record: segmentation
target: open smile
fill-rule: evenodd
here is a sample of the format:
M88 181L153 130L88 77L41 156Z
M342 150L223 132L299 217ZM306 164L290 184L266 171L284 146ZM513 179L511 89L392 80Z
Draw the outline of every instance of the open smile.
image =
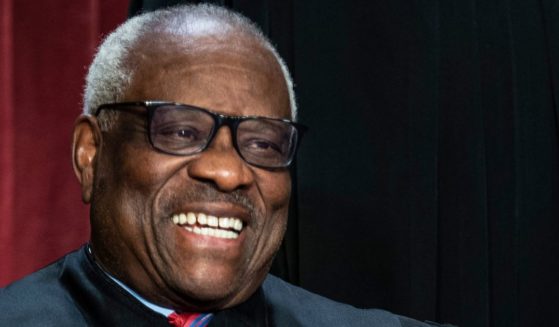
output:
M202 213L186 212L188 213L180 213L174 214L171 218L174 224L181 227L187 231L200 235L226 239L236 239L242 231L244 227L244 225L241 219L234 217L218 217Z

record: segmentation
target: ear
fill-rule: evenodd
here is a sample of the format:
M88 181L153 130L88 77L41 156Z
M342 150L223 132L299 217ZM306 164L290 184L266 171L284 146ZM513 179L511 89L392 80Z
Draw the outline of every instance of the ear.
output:
M74 171L81 185L82 199L84 203L89 203L91 199L95 170L96 157L99 153L101 141L101 132L99 126L95 117L87 115L81 115L76 121L73 134L73 143L72 147L73 165Z

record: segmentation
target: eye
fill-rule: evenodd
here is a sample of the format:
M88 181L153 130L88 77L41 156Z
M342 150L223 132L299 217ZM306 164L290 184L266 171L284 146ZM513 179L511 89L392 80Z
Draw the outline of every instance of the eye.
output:
M244 145L244 147L248 150L252 152L265 152L269 151L282 152L280 146L269 140L259 139L250 139L252 140L247 140Z
M192 126L174 125L172 126L167 126L163 127L158 130L157 134L168 139L172 139L176 141L187 142L194 142L200 139L200 131Z

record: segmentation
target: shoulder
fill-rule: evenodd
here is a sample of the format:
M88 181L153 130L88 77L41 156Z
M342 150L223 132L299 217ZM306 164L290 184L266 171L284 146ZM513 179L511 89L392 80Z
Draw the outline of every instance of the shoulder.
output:
M359 309L349 305L340 303L310 292L281 280L279 278L269 275L263 285L263 290L272 319L278 325L301 326L333 325L340 326L368 326L391 327L428 327L432 325L408 318L396 315L386 311L377 309Z
M13 322L17 325L30 325L36 323L35 319L41 319L40 325L45 326L70 326L71 322L65 323L69 317L81 317L81 315L71 301L67 290L60 282L60 276L68 256L66 256L52 264L9 285L4 288L0 289L0 321L2 321L2 325Z
M449 324L442 324L430 321L420 322L416 320L407 317L399 316L398 317L399 319L402 327L453 327L457 327L457 326Z

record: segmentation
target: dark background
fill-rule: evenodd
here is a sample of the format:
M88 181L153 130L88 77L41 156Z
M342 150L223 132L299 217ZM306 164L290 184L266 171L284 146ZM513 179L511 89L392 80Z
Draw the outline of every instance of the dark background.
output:
M262 26L289 65L294 76L300 111L300 121L310 126L297 162L294 207L283 252L277 258L274 272L284 278L320 294L361 307L380 307L421 319L450 322L464 326L552 326L559 303L559 159L558 154L559 2L543 0L409 1L297 1L213 1L244 13ZM131 13L176 2L180 1L131 1Z
M554 326L559 302L559 174L557 101L559 94L559 2L546 0L329 1L307 0L248 0L240 1L213 1L240 11L257 22L270 37L290 66L296 84L301 122L310 126L294 172L295 192L286 242L272 270L287 280L328 297L362 307L378 307L417 318L451 322L463 326ZM70 148L72 122L80 111L80 95L85 73L100 38L125 19L126 11L150 10L176 1L70 0L30 1L0 0L0 287L24 275L88 241L87 207L80 204L79 187L71 171Z

